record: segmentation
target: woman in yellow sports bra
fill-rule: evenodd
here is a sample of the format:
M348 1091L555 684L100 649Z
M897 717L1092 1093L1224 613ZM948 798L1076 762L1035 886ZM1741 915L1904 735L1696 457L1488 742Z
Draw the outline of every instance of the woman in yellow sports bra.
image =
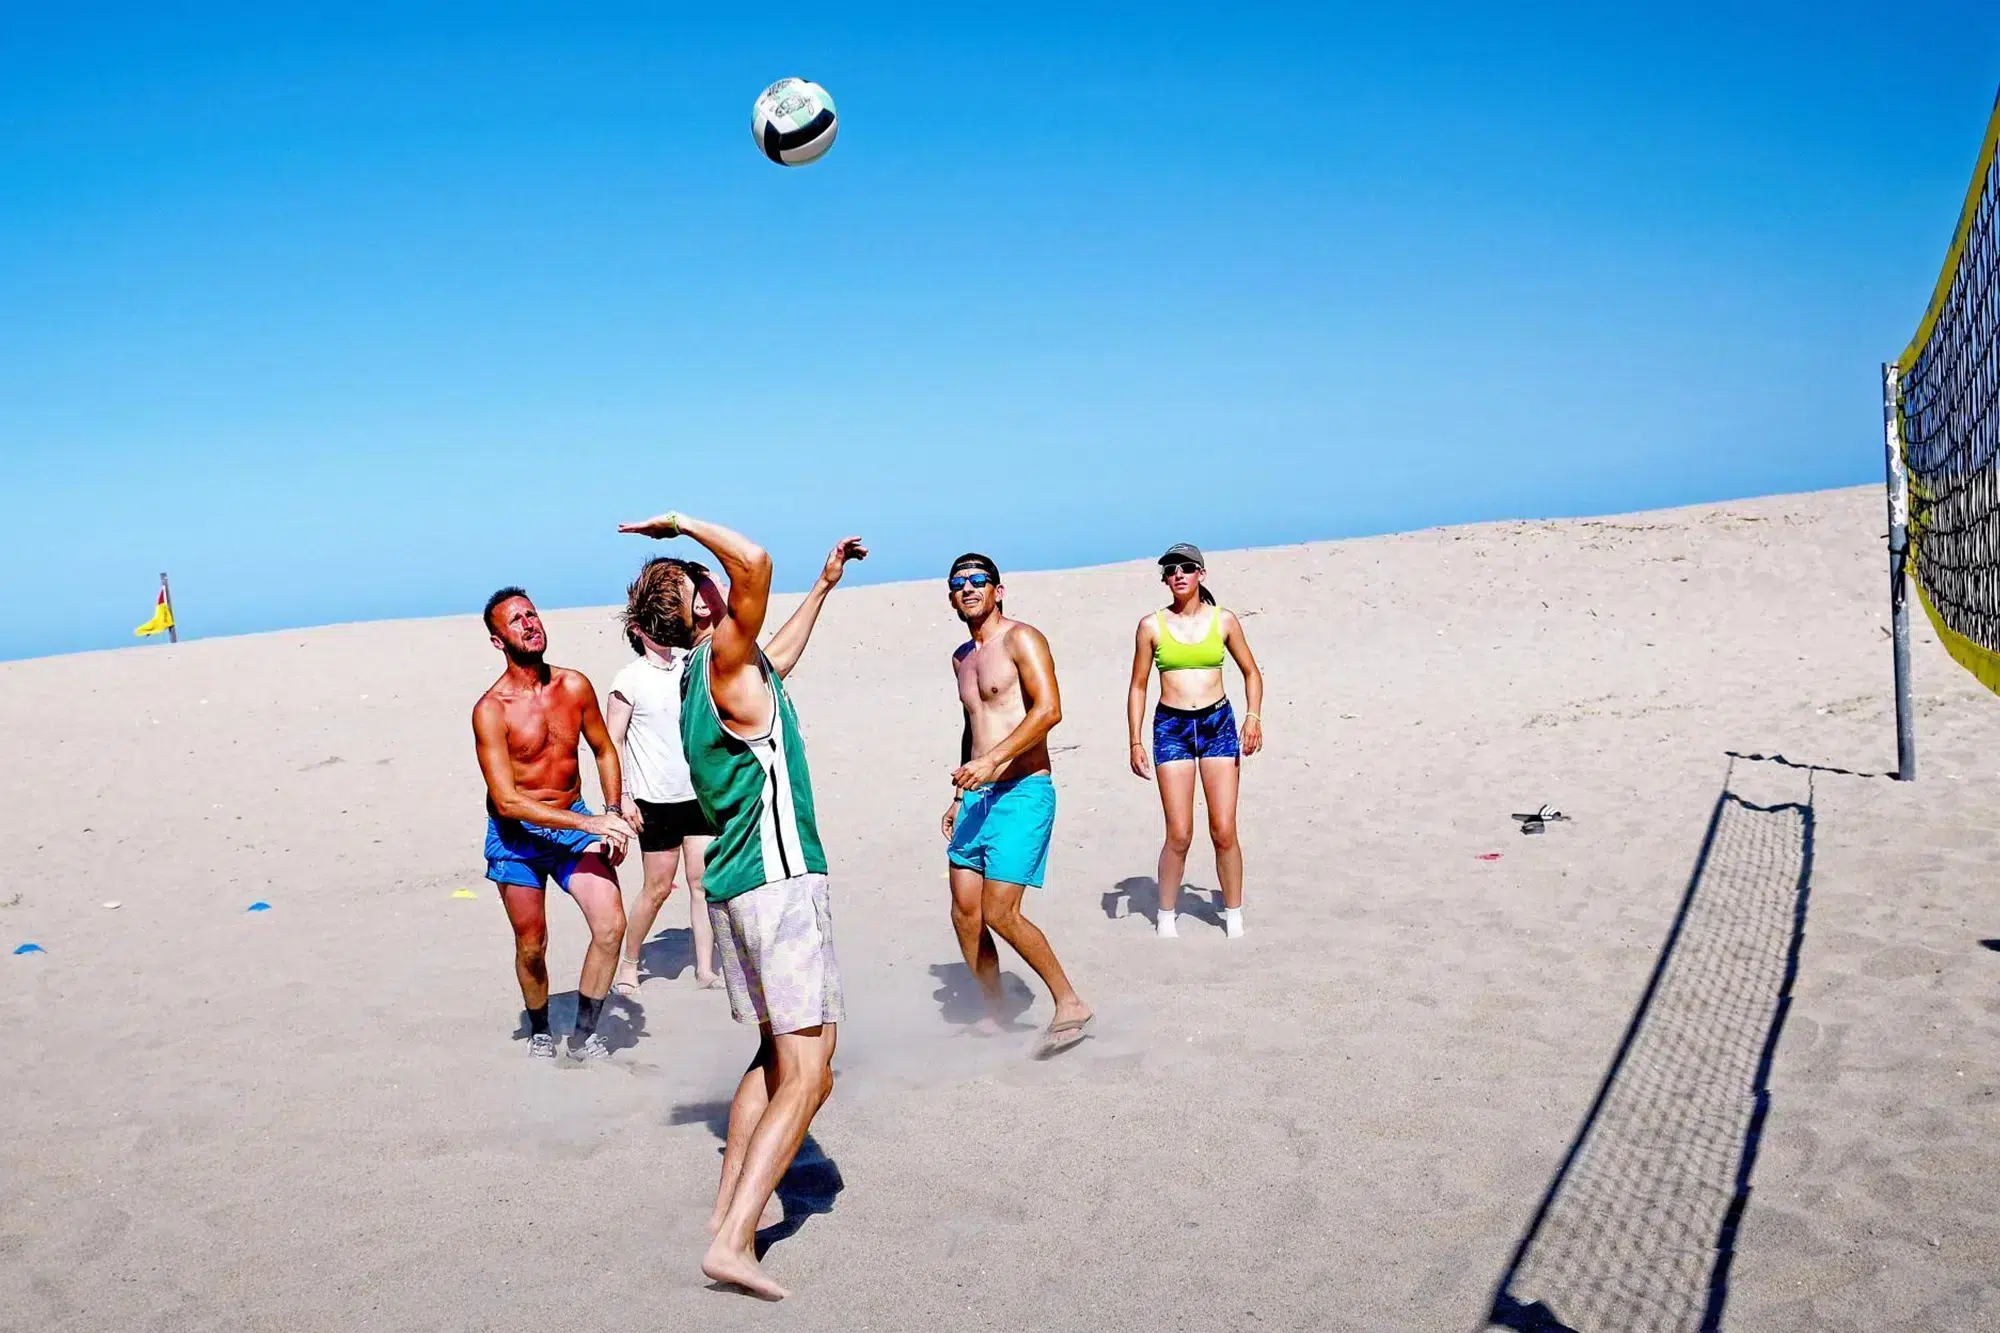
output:
M1165 815L1166 833L1158 864L1159 906L1155 924L1160 937L1177 938L1176 910L1193 828L1194 788L1200 777L1224 905L1224 928L1229 938L1242 937L1242 861L1236 826L1240 758L1261 750L1263 678L1237 617L1219 606L1205 584L1205 561L1198 547L1180 542L1158 559L1172 605L1146 616L1138 623L1128 705L1131 771L1141 778L1149 777L1146 748L1141 738L1151 671L1158 667L1161 699L1154 713L1152 760ZM1240 734L1224 687L1224 656L1234 660L1243 677L1248 707Z

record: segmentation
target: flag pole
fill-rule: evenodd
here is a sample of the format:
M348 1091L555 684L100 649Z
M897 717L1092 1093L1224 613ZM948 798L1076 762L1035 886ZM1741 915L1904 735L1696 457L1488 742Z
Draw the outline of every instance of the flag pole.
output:
M169 581L167 573L163 571L160 576L162 595L165 601L170 620L168 631L171 643L178 643L178 638L176 625L173 615L173 606Z

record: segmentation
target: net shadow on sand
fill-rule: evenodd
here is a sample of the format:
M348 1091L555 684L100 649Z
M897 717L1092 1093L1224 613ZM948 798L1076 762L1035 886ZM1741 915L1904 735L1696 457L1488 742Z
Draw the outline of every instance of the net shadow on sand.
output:
M1806 802L1761 806L1739 797L1726 781L1713 809L1699 856L1659 959L1594 1100L1498 1285L1485 1325L1530 1333L1705 1333L1721 1329L1736 1243L1770 1106L1769 1080L1799 965L1813 864L1814 814L1809 785Z

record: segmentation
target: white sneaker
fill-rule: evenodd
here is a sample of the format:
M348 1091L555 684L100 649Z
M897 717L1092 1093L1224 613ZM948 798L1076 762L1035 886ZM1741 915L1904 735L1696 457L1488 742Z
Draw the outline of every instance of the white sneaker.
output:
M592 1061L609 1059L612 1053L599 1033L592 1032L583 1043L575 1042L573 1033L566 1052L569 1059L577 1061Z
M553 1035L548 1033L537 1033L531 1035L528 1051L531 1058L543 1058L554 1059L557 1055L557 1046Z
M1156 928L1159 938L1178 938L1176 914L1169 912L1161 912L1156 915Z
M1225 909L1224 914L1225 938L1234 939L1239 939L1243 937L1245 932L1240 909L1230 910Z

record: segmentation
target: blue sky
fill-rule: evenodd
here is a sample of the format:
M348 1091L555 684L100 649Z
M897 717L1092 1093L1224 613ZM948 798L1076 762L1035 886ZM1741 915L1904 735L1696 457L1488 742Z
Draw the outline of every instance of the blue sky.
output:
M838 534L871 539L870 580L930 576L968 546L1020 568L1144 557L1179 539L1218 549L1499 517L1592 513L1874 481L1881 470L1875 365L1907 339L1935 277L2000 75L2000 5L1738 5L1610 15L1611 6L985 6L976 16L865 5L687 21L661 5L377 7L0 4L0 658L130 644L164 568L193 635L475 610L494 585L521 581L548 607L614 601L642 552L614 523L671 506L737 523L770 545L791 588ZM755 93L789 73L822 81L840 102L841 140L817 166L786 171L761 158L747 129Z

